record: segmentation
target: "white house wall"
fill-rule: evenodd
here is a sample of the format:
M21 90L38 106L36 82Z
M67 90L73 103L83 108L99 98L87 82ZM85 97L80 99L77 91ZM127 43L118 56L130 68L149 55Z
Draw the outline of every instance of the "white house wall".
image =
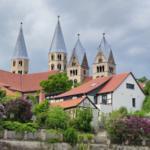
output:
M113 102L112 100L113 109L118 109L122 106L124 106L128 108L129 111L131 107L134 111L138 110L142 110L142 105L145 98L145 96L141 90L131 74L128 75L128 76L116 90L114 91L113 96ZM130 89L126 88L126 83L133 84L134 84L134 89ZM132 102L132 98L135 98L135 107L132 107Z
M87 98L85 100L84 98L84 102L83 100L79 105L80 107L84 106L82 107L88 107L92 108L93 114L93 122L92 120L91 125L95 127L97 130L98 128L98 120L99 110L96 108L95 107Z

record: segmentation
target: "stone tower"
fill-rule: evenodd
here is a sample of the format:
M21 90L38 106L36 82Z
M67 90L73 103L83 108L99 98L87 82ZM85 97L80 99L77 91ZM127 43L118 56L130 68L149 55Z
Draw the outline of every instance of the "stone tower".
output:
M116 74L116 66L112 51L110 45L109 46L105 38L105 34L103 34L103 38L98 49L95 60L93 64L93 79L98 78L99 78L111 75Z
M80 83L84 80L85 77L89 76L89 68L87 59L86 54L84 50L80 41L79 36L78 39L74 48L72 52L71 56L67 69L67 74L70 80L71 79L72 79L74 84L81 82Z
M48 70L50 71L55 70L60 70L60 72L67 72L67 62L68 64L67 57L67 51L65 43L63 36L59 19L59 17L58 15L58 20L57 24L53 38L50 49L49 54Z
M11 72L17 74L28 74L29 66L29 60L26 48L26 46L23 33L22 26L22 22L21 25L17 41L15 47L11 61Z

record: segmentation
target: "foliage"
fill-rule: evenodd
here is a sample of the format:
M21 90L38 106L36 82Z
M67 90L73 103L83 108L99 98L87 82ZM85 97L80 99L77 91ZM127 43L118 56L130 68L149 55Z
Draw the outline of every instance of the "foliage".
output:
M145 113L145 118L146 118L150 119L150 111L149 113Z
M32 100L35 105L36 103L36 97L32 95L30 95L29 100Z
M33 112L36 117L39 113L46 112L49 110L50 102L49 101L45 99L45 101L44 102L39 104L35 104L35 106Z
M144 88L143 89L144 93L149 96L150 96L150 81L149 81L147 82L146 83L146 84Z
M32 116L31 107L32 106L30 102L27 101L22 98L19 98L15 100L11 100L7 102L6 111L6 115L8 118L12 115L13 116L12 120L14 121L18 121L24 123L25 123L31 120Z
M91 144L91 140L93 139L93 135L89 134L86 134L86 136L88 140L88 144L86 145L84 145L83 140L84 140L84 136L83 135L79 135L78 138L80 142L79 147L80 150L90 150L93 146Z
M14 131L22 133L25 131L30 132L37 132L37 130L39 127L37 123L25 123L15 122L7 121L3 121L3 128L6 129L11 130L9 131Z
M48 113L46 112L41 112L43 113L39 113L36 117L36 120L39 126L41 127L45 127L45 123L48 116Z
M146 76L143 77L137 80L139 83L144 83L148 81L148 78L147 80Z
M100 125L104 126L104 128L106 128L109 122L110 117L108 113L106 113L102 112L100 116L97 116L101 118L100 119L98 123Z
M85 109L84 110L83 106L81 110L78 105L77 110L77 118L79 125L79 130L86 131L84 132L88 132L92 131L92 128L91 123L93 118L93 114L92 109L88 107Z
M132 114L141 118L145 118L145 113L146 115L145 111L141 110L143 111L136 110L138 111L136 111Z
M4 116L5 112L4 108L5 108L1 103L0 106L0 120L1 122L1 118Z
M13 100L15 100L19 98L20 96L19 97L19 92L15 92L15 94Z
M47 143L58 143L62 142L59 137L55 136L57 137L53 137L50 139L46 140Z
M78 134L76 129L72 127L69 127L64 133L65 137L65 141L71 145L72 147L76 146L76 145L78 141Z
M77 119L78 118L72 118L70 121L70 126L76 129L79 129L79 123Z
M147 139L149 139L150 137L150 121L144 118L140 118L136 116L132 116L129 120L125 119L126 120L120 120L120 119L116 121L113 121L112 119L112 125L108 127L108 129L110 136L118 139L127 140Z
M52 106L54 107L50 108L48 112L49 114L46 120L46 126L51 128L53 129L57 129L59 128L65 130L67 129L68 120L70 116L69 115L65 110L64 112L64 109L58 105L56 106Z
M0 121L0 131L3 130L3 121Z
M122 107L119 108L118 112L121 114L127 115L128 113L128 112L127 108L122 106Z
M50 130L46 130L46 133L54 133L56 131L53 129L48 129Z
M6 91L2 90L1 89L0 87L0 104L5 105L6 105L8 100L7 101Z
M84 84L88 81L86 80L82 83L78 83L74 84L74 88L75 88Z
M67 73L61 72L57 73L59 74L54 75L50 75L48 78L48 80L45 80L41 81L39 85L41 86L44 91L48 94L55 92L67 91L71 90L73 85L73 81L68 79Z
M117 110L112 110L111 117L111 119L115 120L122 119L126 119L127 117L126 116L126 112L121 113Z
M142 110L144 110L146 112L150 112L150 97L148 96L146 96L144 102L143 103Z

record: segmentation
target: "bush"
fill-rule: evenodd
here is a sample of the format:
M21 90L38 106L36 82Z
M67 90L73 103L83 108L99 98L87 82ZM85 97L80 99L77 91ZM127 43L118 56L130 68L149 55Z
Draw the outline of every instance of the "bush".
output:
M15 100L11 100L7 102L6 111L6 115L9 119L10 116L12 116L12 120L15 121L16 121L20 122L25 123L31 120L33 113L31 111L32 103L25 100L21 98L19 98Z
M150 138L150 124L149 120L148 120L144 118L140 118L136 116L132 116L129 120L125 119L127 120L120 120L120 119L114 122L112 122L112 125L108 127L108 129L110 136L118 139L127 140L134 140L141 139L139 140L148 139Z
M81 110L78 106L77 109L77 120L79 124L79 129L86 132L91 132L92 130L91 122L92 122L93 117L92 108L91 110L88 106L86 109L86 111L82 106L82 108Z
M127 116L128 112L127 108L125 107L120 107L118 111L120 114L123 114Z
M144 101L143 102L142 110L144 110L146 112L150 112L150 97L148 96L146 96Z
M146 115L145 111L141 110L143 111L136 110L138 111L136 111L132 114L141 118L145 118L145 113Z
M0 120L1 122L1 118L4 116L5 112L4 108L5 108L1 103L0 106Z
M77 130L72 127L70 127L65 131L64 136L65 134L65 141L71 145L72 147L76 146L78 139L78 135Z
M79 129L79 124L77 119L75 118L74 118L70 120L70 126L76 129Z
M100 121L98 123L99 125L103 125L104 127L105 128L106 128L109 122L110 117L108 113L106 113L102 112L100 116Z
M40 113L39 113L36 118L36 120L39 126L41 127L45 127L45 123L48 116L48 113L44 112Z
M51 128L54 129L60 128L61 129L66 130L67 128L68 121L69 117L69 114L66 112L65 112L63 108L58 105L59 106L55 106L52 108L50 108L48 112L49 114L46 120L46 126Z

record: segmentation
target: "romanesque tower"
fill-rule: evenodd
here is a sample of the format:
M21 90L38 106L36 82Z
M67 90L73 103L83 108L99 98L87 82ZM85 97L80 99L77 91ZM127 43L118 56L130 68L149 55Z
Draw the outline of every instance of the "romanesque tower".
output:
M93 79L107 76L111 75L116 74L116 66L113 55L110 45L109 46L105 38L105 34L103 34L103 38L98 49L95 60L93 64Z
M65 43L63 36L59 19L59 15L58 18L58 20L57 24L53 38L50 49L49 54L48 70L50 71L55 70L60 70L62 72L67 72L67 51Z
M26 48L24 37L22 27L22 22L21 25L18 37L15 48L13 54L11 61L11 72L17 74L28 74L29 66L29 60Z
M79 82L81 83L84 79L85 77L89 76L89 68L87 59L86 54L84 50L80 41L79 36L78 39L74 48L72 52L71 56L67 69L67 74L70 80L71 79L72 79L74 84L77 84L75 83Z

